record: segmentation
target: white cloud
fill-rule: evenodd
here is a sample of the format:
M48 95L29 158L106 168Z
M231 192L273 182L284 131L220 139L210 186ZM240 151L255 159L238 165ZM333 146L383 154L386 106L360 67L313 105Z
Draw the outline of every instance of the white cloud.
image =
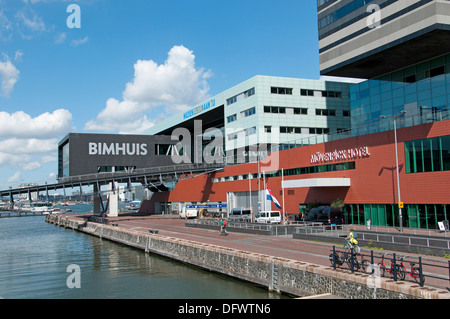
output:
M4 112L0 112L0 166L5 166L10 167L24 171L36 170L48 163L57 162L57 146L60 138L72 130L72 115L68 110L61 109L50 113L44 113L34 118L27 114L21 111L11 114Z
M23 39L31 39L35 35L48 30L42 18L35 12L30 8L24 8L16 13L15 17L18 22L18 30L21 35Z
M4 112L0 112L0 137L35 138L44 139L61 135L67 133L72 127L71 121L72 119L72 115L68 110L60 109L52 113L46 112L34 118L22 111L19 111L12 114Z
M74 46L78 46L83 44L87 42L88 40L88 36L85 37L81 39L76 40L72 40L71 43Z
M67 34L64 32L60 32L55 38L55 42L56 44L60 44L64 43L67 37Z
M1 95L5 97L9 97L17 81L18 81L20 72L19 71L12 63L6 55L5 57L6 62L0 62L0 69L1 87L0 85L1 92L0 96Z
M92 131L115 132L125 133L138 132L147 129L153 125L155 121L185 110L206 99L209 89L207 82L212 73L195 67L195 56L192 51L182 46L173 46L164 64L159 65L152 60L138 60L134 66L134 79L126 85L122 101L112 98L107 100L105 109L100 112L95 120L89 121L85 126L85 130ZM149 120L150 113L153 120Z
M9 177L7 181L10 183L19 183L23 181L23 177L21 173L22 172L16 172L13 176Z

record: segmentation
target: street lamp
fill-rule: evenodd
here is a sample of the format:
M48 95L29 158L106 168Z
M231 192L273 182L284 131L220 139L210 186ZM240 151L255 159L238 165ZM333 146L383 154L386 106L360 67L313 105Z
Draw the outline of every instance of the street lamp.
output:
M400 187L399 170L398 150L397 143L397 139L396 120L397 118L406 113L406 112L407 111L403 110L398 115L392 116L387 116L381 115L380 118L383 119L387 118L391 118L393 119L394 127L395 147L396 159L396 165L397 181L398 199L398 203L402 202L401 201ZM402 209L399 203L399 212L400 228L400 232L403 232L403 226Z

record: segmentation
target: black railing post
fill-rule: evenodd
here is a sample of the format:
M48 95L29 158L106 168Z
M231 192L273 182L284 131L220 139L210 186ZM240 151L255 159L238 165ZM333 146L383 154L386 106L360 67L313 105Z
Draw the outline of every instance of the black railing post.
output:
M336 269L336 262L337 264L336 258L336 254L335 247L333 244L333 267L335 271Z
M394 270L393 268L394 277L394 281L397 281L397 270L396 259L396 255L394 252L393 257L393 264Z
M354 270L354 254L353 249L350 249L351 255L351 271L353 274Z
M448 261L448 265L449 275L449 284L450 282L450 261Z
M419 272L420 284L419 282L420 287L423 287L424 285L424 281L422 265L422 257L419 257Z
M373 275L375 271L374 267L375 269L374 264L374 259L373 250L371 250L371 267L372 271L371 269L372 276Z

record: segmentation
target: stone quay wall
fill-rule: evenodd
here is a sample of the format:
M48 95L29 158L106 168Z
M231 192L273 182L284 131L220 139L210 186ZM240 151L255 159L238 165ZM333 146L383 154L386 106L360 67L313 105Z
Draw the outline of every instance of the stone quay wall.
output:
M60 215L48 215L45 221L59 226L76 230L102 238L127 245L132 247L163 256L208 270L223 274L265 287L270 290L302 297L307 296L330 293L338 297L349 299L450 299L450 293L441 290L430 288L421 288L416 284L405 282L395 282L386 278L378 277L367 274L359 274L340 269L336 270L330 267L316 265L309 263L233 249L171 237L125 229L120 227L83 221Z

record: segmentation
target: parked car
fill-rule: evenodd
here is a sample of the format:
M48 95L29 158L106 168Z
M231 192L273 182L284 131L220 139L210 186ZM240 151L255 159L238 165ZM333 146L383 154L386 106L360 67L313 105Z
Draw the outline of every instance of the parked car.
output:
M251 222L252 220L252 213L251 209L243 208L233 208L230 213L229 218L230 220L235 221L240 221Z
M198 211L195 209L188 209L185 207L183 207L181 211L179 213L180 218L197 218Z
M310 210L306 215L304 219L305 222L310 222L321 223L325 225L343 225L343 215L341 209L337 207L324 206L320 206Z
M281 215L280 211L260 211L262 212L258 212L255 219L257 223L281 223Z

